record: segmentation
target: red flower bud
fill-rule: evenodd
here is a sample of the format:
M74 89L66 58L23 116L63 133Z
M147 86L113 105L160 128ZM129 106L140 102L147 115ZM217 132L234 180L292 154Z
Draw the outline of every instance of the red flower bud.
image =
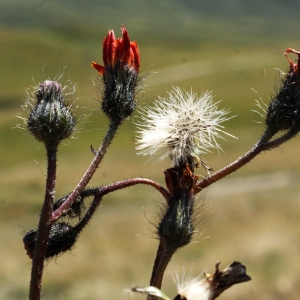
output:
M109 30L108 35L104 38L103 43L103 58L104 66L99 65L95 62L92 62L92 66L102 75L107 69L120 69L127 68L131 71L139 72L140 60L140 56L138 46L135 41L131 42L128 35L127 29L123 26L121 28L122 34L122 38L115 39L115 35L113 30Z
M287 48L287 49L284 53L289 63L289 70L286 74L282 73L279 84L272 98L267 110L266 119L266 123L270 137L269 136L269 140L276 134L281 131L289 131L292 136L300 132L300 52L295 50L291 48ZM288 53L293 53L297 55L299 60L295 63L288 58Z
M136 101L135 94L139 89L140 81L139 77L140 55L137 43L130 41L127 31L124 26L121 27L122 37L117 39L115 37L114 30L109 30L108 34L103 41L103 57L104 67L92 61L92 66L102 75L103 89L101 93L102 103L102 111L112 120L118 122L130 116L136 107Z

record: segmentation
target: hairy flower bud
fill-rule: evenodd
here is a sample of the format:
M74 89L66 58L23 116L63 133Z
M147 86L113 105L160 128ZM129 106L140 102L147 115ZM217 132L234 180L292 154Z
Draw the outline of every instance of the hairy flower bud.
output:
M112 120L119 122L132 114L136 107L135 94L136 96L136 90L139 84L139 80L138 76L140 63L140 56L138 46L136 42L131 42L128 35L126 28L122 25L122 38L115 39L114 30L110 30L103 42L103 57L104 67L92 61L92 66L102 75L103 75L104 89L102 97L102 109L107 116Z
M284 53L287 58L290 65L290 69L287 74L283 74L278 90L274 94L269 105L266 116L266 124L271 136L273 136L280 131L289 130L289 131L300 132L300 70L299 63L300 53L290 48L288 48ZM294 53L298 55L298 61L295 65L286 55L290 52Z
M194 196L197 191L195 188L195 184L199 176L194 176L187 166L181 170L173 168L166 170L165 173L166 184L170 193L170 198L163 216L157 228L159 238L163 240L165 245L173 249L177 249L186 245L191 242L192 237L194 233L194 218L193 218L195 207Z
M75 244L78 236L80 232L77 228L70 225L64 222L59 222L53 224L50 231L49 238L47 245L45 258L51 258L67 251L71 250ZM32 259L34 255L34 251L38 233L37 230L31 230L25 234L23 239L24 247L27 252L27 255Z
M63 90L60 83L55 81L45 80L39 87L36 92L36 103L32 104L31 110L30 110L27 122L27 128L37 140L43 142L47 146L56 146L63 140L71 136L74 131L74 128L76 124L76 120L71 111L71 106L69 106L65 103Z
M193 196L186 191L182 191L182 193L174 196L170 198L170 202L162 219L159 224L158 229L158 236L170 247L177 249L186 245L190 243L194 232L192 214L193 216L193 208L194 200Z

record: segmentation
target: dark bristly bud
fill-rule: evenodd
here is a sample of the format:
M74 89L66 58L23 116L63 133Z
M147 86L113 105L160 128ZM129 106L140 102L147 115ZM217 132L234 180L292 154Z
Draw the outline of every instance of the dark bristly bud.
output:
M158 234L159 238L163 240L165 244L172 248L177 249L186 245L190 243L194 232L192 214L193 216L193 207L194 201L193 196L188 193L188 191L181 191L183 192L170 198L170 202L160 223L158 227Z
M193 174L187 166L185 168L181 169L172 168L165 171L166 183L170 193L170 199L168 202L166 209L160 222L157 228L158 236L164 243L164 244L173 249L177 249L190 243L194 232L194 218L193 218L195 207L194 197L195 191L195 184L198 178L198 177Z
M137 73L131 71L126 67L120 72L115 72L113 69L103 74L104 88L102 105L102 109L107 116L112 120L122 120L130 116L136 108L135 93L138 83L138 77Z
M279 87L272 98L267 111L266 120L266 124L269 131L271 137L280 131L292 131L296 133L300 131L300 62L300 53L290 48L288 48L284 53L287 58L290 65L290 69L287 74L283 74L281 80ZM297 63L293 63L286 55L291 52L298 55L298 59Z
M72 226L64 222L59 222L53 224L50 231L49 239L47 244L46 253L45 257L48 259L63 253L72 249L75 244L80 231L78 228ZM27 254L32 260L34 253L35 245L38 233L37 230L31 230L25 234L23 239L24 247L27 252Z
M27 120L27 128L37 140L46 144L46 146L56 146L63 140L71 136L74 131L76 120L71 111L71 107L65 103L65 98L61 84L55 81L45 80L39 87L36 93L36 103L33 104Z
M128 35L126 28L122 25L122 38L116 39L113 29L109 31L107 36L103 42L103 57L104 67L92 61L92 66L102 75L103 75L104 89L102 97L102 109L109 119L119 122L130 116L136 107L136 91L139 84L139 76L140 56L138 46L136 42L131 42Z

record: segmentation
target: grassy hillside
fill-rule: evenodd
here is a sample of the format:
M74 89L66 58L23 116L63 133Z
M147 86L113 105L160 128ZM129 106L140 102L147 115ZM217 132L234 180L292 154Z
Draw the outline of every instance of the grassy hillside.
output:
M127 26L131 39L139 41L142 75L147 76L144 91L139 100L139 105L151 104L159 95L164 97L174 84L199 93L205 90L212 90L216 100L222 100L219 106L229 108L235 117L226 124L226 130L239 138L222 142L223 154L212 153L204 157L215 171L242 155L254 144L264 128L259 116L251 111L256 109L254 100L260 97L267 103L276 81L277 68L287 71L288 64L282 52L288 47L300 48L297 23L300 3L289 6L283 1L189 1L93 1L67 0L33 1L1 0L0 5L0 138L1 142L0 203L1 248L0 299L27 299L31 263L23 250L22 239L23 232L36 226L43 196L46 166L43 147L23 130L13 129L20 120L16 118L17 114L25 115L21 108L27 88L63 72L65 80L69 79L76 83L76 113L80 121L80 128L75 138L62 145L59 152L57 191L58 198L72 190L91 160L90 145L98 147L105 132L107 121L99 109L97 93L100 84L98 74L89 66L92 60L102 63L102 39L111 27L119 37L121 24ZM299 292L300 266L298 262L299 244L299 177L300 159L298 153L300 142L299 137L275 151L263 154L250 164L223 182L217 184L201 196L207 203L205 223L194 243L176 254L167 271L163 290L173 296L174 288L169 270L172 274L184 266L188 269L194 264L194 272L199 273L204 270L210 274L216 261L221 260L223 268L236 259L247 265L247 270L253 281L233 288L223 294L221 299L296 299ZM79 299L132 298L122 294L123 289L148 283L157 244L156 240L152 239L154 228L149 222L155 222L160 197L148 187L135 187L107 197L88 228L84 231L73 251L49 263L46 268L43 299ZM164 184L162 169L170 167L169 161L154 163L137 156L135 148L135 117L125 122L91 184L95 186L137 176L149 177Z

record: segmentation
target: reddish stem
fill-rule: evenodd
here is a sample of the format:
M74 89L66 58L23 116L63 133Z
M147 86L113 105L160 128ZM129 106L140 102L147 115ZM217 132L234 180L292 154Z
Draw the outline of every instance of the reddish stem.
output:
M121 123L119 122L111 122L108 129L107 133L99 149L96 153L94 158L91 163L89 167L76 187L71 193L68 198L60 207L60 208L55 211L52 216L52 222L58 220L65 210L67 210L82 192L94 174L102 160L108 148L114 137L117 130Z
M135 185L140 184L144 184L149 185L153 187L161 193L162 195L166 200L168 203L170 195L168 191L162 186L156 182L152 180L144 178L131 178L133 179L129 179L122 181L110 184L102 188L101 189L101 193L104 195L117 190L129 187Z
M50 231L51 227L51 223L53 204L55 197L56 168L56 161L57 147L46 147L47 153L48 164L47 171L46 188L44 202L41 212L38 229L38 234L37 239L35 245L35 249L32 264L32 268L30 286L30 291L29 300L39 300L41 293L41 287L44 264L46 249Z
M149 179L139 178L132 178L134 179L130 179L119 182L114 183L98 189L92 189L87 191L87 196L89 196L94 195L94 199L84 217L76 227L80 230L84 228L88 223L89 222L100 203L104 195L125 188L139 184L143 184L150 185L156 189L163 195L167 202L168 202L170 196L167 190L156 182Z
M286 142L295 136L299 131L292 129L276 139L270 141L272 136L270 132L266 131L256 144L244 155L222 169L216 172L212 175L204 179L196 185L197 189L200 191L217 181L236 171L252 160L256 156L263 151L270 150L278 147L282 144Z
M150 282L150 286L152 286L156 287L160 289L161 287L164 274L165 270L173 255L176 251L176 248L172 248L165 245L165 243L161 240L159 244L155 260L154 262L153 269ZM149 297L147 298L152 299L150 295Z
M199 191L200 191L217 181L236 171L243 166L249 162L257 155L262 151L265 149L263 144L257 144L252 148L244 155L225 167L199 182L196 186Z

